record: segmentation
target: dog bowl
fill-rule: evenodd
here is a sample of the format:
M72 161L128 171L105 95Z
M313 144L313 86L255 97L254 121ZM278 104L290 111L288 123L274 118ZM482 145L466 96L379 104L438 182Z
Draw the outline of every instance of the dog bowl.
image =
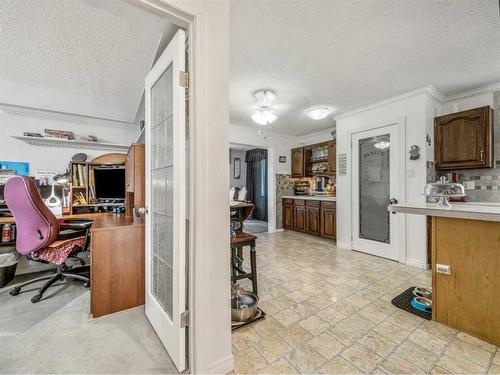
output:
M256 313L259 299L254 293L247 291L239 290L233 294L231 301L232 312L231 317L233 322L244 322L249 320L254 317Z
M423 297L427 299L432 299L432 289L423 287L417 287L411 292L417 297Z
M415 308L420 311L427 312L431 312L432 310L432 301L426 298L422 297L416 297L411 301L411 305Z

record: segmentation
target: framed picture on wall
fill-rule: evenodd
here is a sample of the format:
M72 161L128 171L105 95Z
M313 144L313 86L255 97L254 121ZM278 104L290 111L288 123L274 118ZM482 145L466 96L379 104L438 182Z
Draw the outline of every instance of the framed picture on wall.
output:
M233 160L233 178L236 179L240 179L241 175L241 159L237 157L236 156Z

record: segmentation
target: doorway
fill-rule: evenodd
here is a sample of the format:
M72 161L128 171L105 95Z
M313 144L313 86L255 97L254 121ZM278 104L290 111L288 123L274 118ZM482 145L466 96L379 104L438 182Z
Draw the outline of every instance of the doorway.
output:
M351 135L352 160L352 249L393 260L399 260L400 236L400 215L392 215L386 210L391 201L395 203L399 200L401 173L400 162L401 146L399 125L395 124L355 133Z
M252 203L254 206L252 213L243 223L245 232L254 234L274 231L275 225L274 185L273 176L274 172L273 163L273 150L271 149L250 145L230 144L229 151L230 183L230 201L243 201Z

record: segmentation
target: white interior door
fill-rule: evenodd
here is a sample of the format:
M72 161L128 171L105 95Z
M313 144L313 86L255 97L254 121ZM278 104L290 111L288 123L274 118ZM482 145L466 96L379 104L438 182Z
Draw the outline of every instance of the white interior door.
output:
M399 260L400 237L400 223L401 215L393 215L388 212L387 208L390 203L391 199L399 200L399 189L401 176L400 163L401 158L400 137L400 130L398 125L390 125L384 127L352 134L352 248L359 251L394 260Z
M183 371L186 366L186 329L181 326L181 315L186 309L186 175L186 159L185 88L180 85L180 77L185 68L185 31L179 30L148 75L145 82L146 162L146 200L147 204L146 225L146 288L145 313L179 371Z

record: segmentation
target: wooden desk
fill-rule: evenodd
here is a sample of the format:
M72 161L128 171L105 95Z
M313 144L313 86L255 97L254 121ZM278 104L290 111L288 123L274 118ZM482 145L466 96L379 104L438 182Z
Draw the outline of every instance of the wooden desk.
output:
M94 318L145 304L145 251L144 222L143 218L130 217L123 215L107 214L94 219L94 223L91 228L91 289L90 312Z
M103 213L93 213L91 214L83 214L63 215L63 219L88 219L94 221L91 230L90 256L91 282L90 313L94 318L145 304L145 257L144 218L130 217L123 214ZM0 225L15 222L13 218L0 218Z

